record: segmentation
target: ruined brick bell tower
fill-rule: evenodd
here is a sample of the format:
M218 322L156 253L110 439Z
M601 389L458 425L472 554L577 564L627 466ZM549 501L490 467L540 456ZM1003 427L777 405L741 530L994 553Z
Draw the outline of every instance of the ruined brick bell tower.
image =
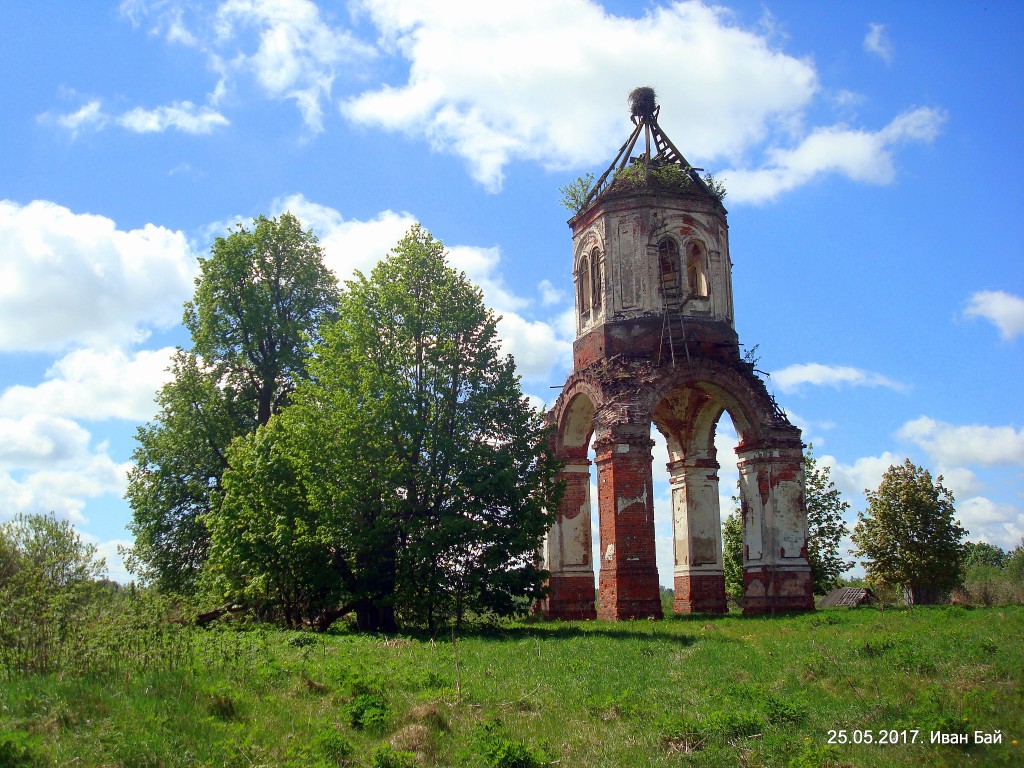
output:
M807 552L801 434L779 408L750 363L741 358L734 324L727 216L719 196L698 175L658 125L654 90L640 87L629 96L634 129L610 166L589 192L581 210L571 219L577 331L573 370L551 412L566 490L556 521L544 546L551 591L540 607L545 616L570 619L662 617L655 553L651 424L667 438L674 545L674 609L678 612L722 612L726 610L715 433L720 416L728 410L737 431L744 552L745 613L814 608ZM590 504L591 466L587 451L593 439L600 527L599 611L595 611ZM642 153L632 156L642 138Z

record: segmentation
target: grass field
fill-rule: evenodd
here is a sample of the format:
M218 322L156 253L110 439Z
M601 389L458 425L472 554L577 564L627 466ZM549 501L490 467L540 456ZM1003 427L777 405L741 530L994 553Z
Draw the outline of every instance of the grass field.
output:
M991 608L837 609L774 618L690 617L653 622L517 623L453 638L363 636L340 630L323 636L264 628L204 630L171 625L102 652L74 673L11 676L0 682L0 766L444 766L524 768L548 764L564 766L981 766L1024 765L1024 703L1024 607ZM975 732L1001 735L1001 744L975 744ZM952 741L967 743L932 743L933 731Z

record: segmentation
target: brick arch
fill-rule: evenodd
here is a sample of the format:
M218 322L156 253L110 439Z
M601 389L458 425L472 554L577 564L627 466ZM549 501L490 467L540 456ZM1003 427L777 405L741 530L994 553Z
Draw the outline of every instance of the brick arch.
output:
M799 430L785 418L750 365L739 360L699 357L678 368L620 359L572 373L552 411L556 427L556 450L566 464L563 474L567 491L546 549L551 592L543 607L545 614L565 618L593 617L593 565L590 561L590 463L586 449L594 442L601 532L599 581L602 619L661 616L655 555L652 461L650 431L652 424L667 436L675 559L673 576L676 612L722 612L726 610L720 522L718 468L713 436L723 413L728 411L737 431L744 533L745 612L813 608L809 568L806 559L806 523L803 497L802 446Z

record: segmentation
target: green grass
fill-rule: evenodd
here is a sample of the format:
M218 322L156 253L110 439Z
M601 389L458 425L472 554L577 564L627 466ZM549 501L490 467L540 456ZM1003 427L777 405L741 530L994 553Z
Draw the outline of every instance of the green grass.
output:
M339 631L323 636L266 629L239 631L181 629L166 645L111 655L107 667L73 675L15 676L0 681L0 766L442 766L526 768L554 763L560 766L991 766L1024 764L1024 725L1024 607L995 608L839 609L772 618L694 617L652 622L518 623L458 639L365 636ZM828 744L830 730L853 732L918 729L918 744ZM949 734L1002 731L1001 745L931 745L932 730Z

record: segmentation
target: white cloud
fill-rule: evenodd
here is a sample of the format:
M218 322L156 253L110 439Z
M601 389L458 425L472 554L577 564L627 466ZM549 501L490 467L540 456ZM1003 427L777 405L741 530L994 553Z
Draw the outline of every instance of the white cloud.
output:
M997 326L1003 339L1009 341L1024 333L1024 298L1004 291L986 291L973 292L963 314L968 317L981 317L987 319Z
M974 541L983 540L1006 549L1011 549L1019 545L1024 537L1024 510L1014 505L998 503L984 497L977 496L956 502L957 515L962 526L969 531L968 539Z
M735 156L762 139L780 118L790 118L804 108L819 87L812 63L775 51L761 35L732 26L727 11L694 2L676 2L656 8L639 19L616 17L591 0L532 1L511 4L461 3L456 6L419 0L366 0L361 5L383 34L387 45L410 63L407 83L368 91L347 101L342 110L353 121L424 137L435 147L467 158L473 177L494 191L501 186L504 166L513 159L531 159L553 168L576 167L606 160L623 139L627 116L624 97L636 85L653 84L667 106L661 121L678 146L698 158Z
M556 365L571 365L571 336L563 334L561 323L527 319L518 312L531 304L528 299L518 296L508 287L500 270L501 253L498 247L455 245L446 248L451 266L465 272L468 278L482 289L486 304L501 315L498 330L504 352L514 357L521 375L527 380L544 381ZM308 200L301 194L276 200L272 207L277 214L288 210L317 235L324 249L326 262L341 280L349 279L356 268L366 274L394 247L416 221L412 214L384 211L369 221L345 220L337 210Z
M388 210L378 213L371 221L347 220L335 209L307 200L301 193L276 200L272 203L273 216L288 211L302 222L304 227L313 231L324 250L326 263L335 273L339 280L350 279L356 269L368 274L375 264L386 256L417 220L413 215L405 212L398 213Z
M0 416L12 416L28 413L96 420L115 418L136 421L149 420L155 412L154 393L170 379L167 370L174 348L166 347L158 350L140 350L130 355L119 349L82 349L74 351L55 362L45 374L45 381L33 387L19 385L10 387L0 394Z
M869 23L869 29L864 39L863 44L864 50L879 57L887 64L891 64L893 57L893 45L889 38L884 24L874 23Z
M30 473L20 481L12 473L0 472L0 508L6 514L44 514L52 512L58 517L69 519L76 522L86 522L83 512L88 500L104 496L122 497L125 490L129 463L115 463L105 452L100 452L65 470L43 470Z
M873 490L878 487L885 472L892 466L901 464L905 460L904 456L886 451L879 456L861 457L852 464L840 464L834 456L824 455L818 460L819 465L830 469L830 475L837 489L844 494L861 496L866 489Z
M87 452L90 436L86 430L72 420L34 413L12 418L0 416L0 467L11 468L64 466L79 461Z
M191 134L207 134L218 128L229 125L229 120L216 110L208 106L198 106L189 101L180 101L150 109L136 107L116 116L104 111L100 100L93 99L73 113L55 116L45 112L39 119L43 122L54 122L75 136L87 129L97 131L112 126L118 126L135 133L160 133L172 129Z
M100 541L95 537L79 531L81 537L84 542L94 544L97 548L97 553L105 562L106 566L107 578L124 585L132 581L133 577L128 571L120 552L120 548L130 548L134 545L134 541L125 539L115 539L107 541Z
M954 425L936 420L925 416L921 416L904 424L896 433L899 438L911 441L923 448L935 462L948 466L974 464L986 466L1009 465L1024 466L1024 429L1016 429L1012 426Z
M90 446L90 434L74 421L45 415L31 414L18 418L0 418L0 511L5 515L54 512L58 516L81 522L86 499L112 494L121 497L125 489L128 465L115 462L108 454L108 446L104 443L94 449Z
M498 268L501 258L500 248L496 247L485 248L473 246L454 246L448 249L449 260L452 266L465 272L468 278L482 289L486 301L497 313L508 314L526 307L530 304L528 299L515 295L507 285Z
M545 381L556 366L566 367L571 366L572 356L572 342L558 336L556 330L549 322L527 320L514 312L504 312L498 324L498 333L503 351L514 356L519 373L527 380Z
M548 306L561 303L565 297L565 292L555 287L549 280L545 279L538 284L538 290L541 295L543 305Z
M840 387L849 386L885 387L901 391L905 390L905 386L880 374L849 366L826 365L817 363L806 363L791 365L771 373L771 381L785 393L793 393L799 391L803 385Z
M884 185L892 182L896 175L892 152L895 145L905 141L931 141L938 133L946 119L944 111L928 108L916 108L898 116L881 130L874 132L854 129L839 125L815 129L794 148L773 148L766 152L767 162L764 168L723 170L718 176L727 184L730 200L758 203L771 200L784 192L797 188L826 173L838 173L854 181Z
M58 116L54 119L58 125L70 132L75 137L84 129L98 130L106 125L110 117L103 112L100 100L93 99L73 113ZM43 121L50 119L50 115L44 115L40 117Z
M176 129L188 134L207 134L217 128L229 125L228 119L211 107L198 107L190 101L182 101L148 110L139 107L129 110L115 120L118 124L133 132L144 133L162 132L170 128Z
M51 202L37 201L24 205L0 200L0 240L5 246L4 262L0 266L0 351L61 349L76 343L110 346L136 340L146 334L146 326L170 326L180 320L182 302L191 294L196 262L183 234L150 224L140 229L122 231L107 217L75 213Z
M122 4L121 11L136 24L152 19L152 31L165 37L169 42L196 49L206 56L209 68L220 78L209 97L213 106L237 92L240 82L252 78L269 98L294 101L307 127L314 132L323 131L323 107L330 99L334 83L338 76L362 61L373 59L377 54L373 47L360 41L336 23L311 0L224 0L210 14L199 6L180 2L145 2L141 0L128 0Z

